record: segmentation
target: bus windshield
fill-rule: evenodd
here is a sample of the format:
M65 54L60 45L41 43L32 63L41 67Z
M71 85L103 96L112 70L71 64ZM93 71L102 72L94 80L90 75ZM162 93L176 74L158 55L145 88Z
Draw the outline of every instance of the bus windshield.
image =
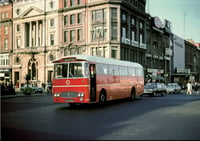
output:
M55 64L55 78L74 78L87 77L89 76L88 63L84 62L79 62L77 63L65 63Z

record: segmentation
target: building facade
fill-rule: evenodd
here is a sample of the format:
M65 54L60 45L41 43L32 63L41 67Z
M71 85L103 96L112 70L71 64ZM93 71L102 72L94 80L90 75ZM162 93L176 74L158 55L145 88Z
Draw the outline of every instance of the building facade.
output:
M56 1L50 0L45 0L41 1L37 0L16 0L13 4L13 54L12 58L13 64L13 71L12 75L14 84L16 85L25 83L25 75L30 74L31 78L30 82L42 87L53 78L53 66L52 61L63 56L75 54L85 54L105 57L137 62L144 64L145 62L146 40L146 21L147 15L145 12L145 8L146 0L139 1L117 0L94 0L60 0Z
M146 38L147 44L146 58L145 69L145 78L146 82L151 81L158 81L166 83L170 82L170 77L171 73L170 72L171 68L170 66L172 53L171 42L171 38L172 34L171 31L170 22L166 20L164 24L163 24L159 18L160 17L153 17L149 16L148 24L147 29L147 40Z
M200 55L200 49L195 44L190 41L185 40L185 67L188 71L185 76L186 76L186 81L188 81L195 82L195 81L199 82L200 80L200 58L199 53Z
M180 79L177 69L180 72L182 68L188 69L199 81L199 48L190 49L191 45L183 40L177 36L173 35L171 31L171 23L167 20L162 23L158 17L152 17L145 12L146 0L70 0L15 0L13 3L1 4L1 21L0 27L1 34L0 71L0 75L1 81L11 81L17 89L26 82L25 77L28 73L31 79L31 83L44 88L46 84L52 80L54 70L52 61L61 57L74 54L84 54L129 61L134 62L138 62L144 66L146 81L159 81L167 83L176 81ZM193 78L188 75L188 78Z
M175 82L180 84L181 85L185 82L186 78L185 77L185 73L189 73L187 72L190 70L186 69L185 64L185 43L184 39L183 39L178 36L174 34L173 33L172 40L173 38L172 42L172 46L173 50L172 60L173 60L171 65L172 65L171 73L172 75L172 82Z
M59 1L55 1L53 2L49 0L42 1L34 0L27 0L25 1L17 1L13 3L13 57L13 74L12 72L13 77L13 81L15 85L21 84L25 83L25 75L30 75L30 82L39 86L41 86L49 81L51 81L53 69L52 62L56 55L58 47L58 41L59 37L58 32L59 27L58 18L59 18L58 13Z
M13 45L12 27L12 3L9 2L9 1L5 1L1 3L0 4L0 83L3 85L8 85L12 84L12 61L11 56L12 58Z

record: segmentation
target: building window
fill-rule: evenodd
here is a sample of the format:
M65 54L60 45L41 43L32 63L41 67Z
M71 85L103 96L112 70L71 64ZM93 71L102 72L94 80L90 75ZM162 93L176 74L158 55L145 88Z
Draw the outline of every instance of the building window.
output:
M70 0L70 6L75 6L75 0Z
M77 4L80 5L82 0L77 0Z
M92 19L93 23L100 21L102 21L106 19L106 9L100 9L98 10L93 10L92 13Z
M20 25L18 23L17 28L17 32L20 32Z
M20 43L21 44L20 38L17 38L17 42L16 40L17 44L17 49L21 48L20 47Z
M136 36L135 31L131 31L131 39L132 41L136 41L135 38L136 40Z
M17 64L15 65L20 64L20 60L19 56L16 56L14 62L14 64Z
M103 57L107 57L107 47L105 46L103 47L93 47L91 48L91 52L92 56L98 56Z
M126 22L127 18L127 16L125 12L123 12L122 15L122 21L125 22Z
M81 41L82 39L82 29L78 29L78 41Z
M111 19L117 19L117 8L111 8Z
M117 58L117 47L116 46L112 46L111 49L111 57L113 58Z
M135 18L133 16L131 19L131 25L134 26L135 26L136 22Z
M141 34L140 32L140 43L144 43L143 36L142 32Z
M107 46L104 46L103 49L103 55L101 56L106 57L107 57Z
M143 22L141 20L139 25L141 30L143 29Z
M54 19L50 19L50 27L54 27Z
M126 34L127 31L125 27L122 27L122 38L126 38L127 36L126 37L127 32Z
M66 16L68 15L64 16L64 25L65 27L68 23L68 16Z
M54 34L51 34L50 37L50 45L54 45Z
M53 10L54 6L54 2L52 0L50 3L50 8L52 8Z
M4 39L4 48L7 49L8 49L8 39Z
M64 0L64 7L67 7L68 5L68 0Z
M54 58L53 54L50 54L49 57L49 61L53 61L54 59Z
M16 11L17 15L21 14L20 13L20 9L18 7Z
M67 42L68 40L68 31L64 31L64 42Z
M9 66L9 55L7 54L0 54L0 66Z
M117 40L117 34L118 36L117 31L117 25L113 24L112 23L111 30L111 40Z
M70 48L70 55L75 54L76 54L76 48Z
M5 13L2 13L1 16L3 20L5 17Z
M91 48L92 56L95 56L96 54L96 48L94 47Z
M5 35L8 35L8 26L5 26L4 31Z
M70 17L70 25L75 25L75 20L76 22L75 15L76 14L72 14Z
M75 30L71 30L70 33L70 42L75 41L76 37Z
M80 12L78 15L78 24L81 24L82 22L82 14Z
M101 26L99 27L97 27L93 28L91 32L92 42L93 42L97 41L95 42L99 41L97 42L101 41L105 41L107 37L106 38L107 32L106 28L105 28Z
M8 18L8 12L6 12L6 18Z

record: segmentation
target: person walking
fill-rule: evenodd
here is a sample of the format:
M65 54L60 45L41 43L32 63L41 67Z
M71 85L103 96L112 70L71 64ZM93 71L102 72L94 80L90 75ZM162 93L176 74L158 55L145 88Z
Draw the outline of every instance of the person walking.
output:
M192 85L189 81L187 84L187 94L191 94L190 95L192 94Z
M194 90L197 95L198 93L198 83L196 81L194 85Z

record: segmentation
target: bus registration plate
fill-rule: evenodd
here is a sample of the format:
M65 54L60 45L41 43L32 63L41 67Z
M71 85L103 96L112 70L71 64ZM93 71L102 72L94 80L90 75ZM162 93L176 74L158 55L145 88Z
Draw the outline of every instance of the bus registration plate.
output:
M69 102L73 102L75 100L71 99L66 99L65 101Z

